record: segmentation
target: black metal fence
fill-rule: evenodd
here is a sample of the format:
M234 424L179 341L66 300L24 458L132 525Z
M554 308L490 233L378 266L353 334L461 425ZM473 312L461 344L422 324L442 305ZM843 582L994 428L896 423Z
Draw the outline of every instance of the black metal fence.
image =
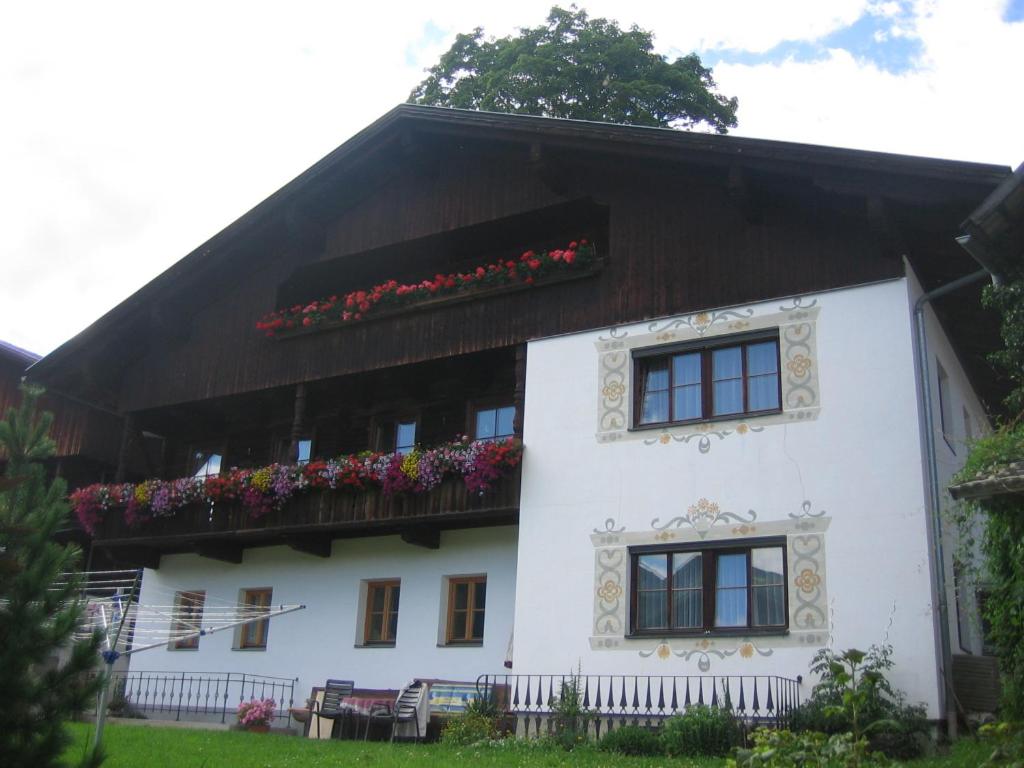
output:
M240 703L252 699L272 698L276 704L274 717L277 725L285 727L290 725L291 715L289 711L294 702L294 689L297 679L228 672L220 673L198 672L132 671L114 674L111 691L111 714L155 714L158 718L191 721L218 721L222 723L233 721Z
M626 724L653 726L666 717L682 713L696 705L726 708L747 725L787 725L790 713L800 704L800 678L793 679L776 676L715 676L545 675L499 675L481 675L476 684L481 696L493 698L498 706L516 719L515 733L524 736L537 735L552 728L551 717L559 699L575 690L579 703L590 715L596 734Z

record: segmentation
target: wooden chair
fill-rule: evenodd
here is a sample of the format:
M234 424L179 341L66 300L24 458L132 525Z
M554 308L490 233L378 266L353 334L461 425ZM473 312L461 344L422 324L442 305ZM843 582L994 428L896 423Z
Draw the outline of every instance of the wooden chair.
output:
M348 680L327 679L324 689L322 700L313 703L312 716L332 720L332 731L333 729L333 722L340 718L344 718L349 714L349 710L342 705L345 698L352 695L354 688L354 681ZM317 730L317 738L320 738L320 722L318 718L316 722Z

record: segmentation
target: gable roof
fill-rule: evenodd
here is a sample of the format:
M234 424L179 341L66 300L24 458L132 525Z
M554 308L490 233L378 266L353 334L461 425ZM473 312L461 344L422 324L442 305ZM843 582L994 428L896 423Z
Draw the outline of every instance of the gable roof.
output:
M901 181L918 185L915 192L904 191L905 199L911 199L923 182L938 190L946 182L956 185L962 195L964 186L987 192L1007 176L1009 167L868 151L657 128L400 104L373 122L273 194L247 212L32 366L28 376L43 379L70 365L76 357L126 323L134 313L145 311L160 298L172 291L176 281L197 270L210 268L223 258L231 243L258 229L320 184L352 171L383 148L419 132L486 139L671 160L682 163L728 167L739 164L793 176L812 176L823 173L839 173L846 184L862 187L866 182L886 180L886 194L899 195Z

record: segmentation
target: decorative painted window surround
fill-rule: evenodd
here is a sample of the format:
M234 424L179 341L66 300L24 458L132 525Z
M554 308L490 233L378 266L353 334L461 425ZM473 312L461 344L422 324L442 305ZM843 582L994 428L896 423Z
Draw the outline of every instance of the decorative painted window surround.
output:
M776 648L793 647L820 648L828 641L828 611L825 557L825 534L832 519L823 511L814 512L810 501L804 501L799 511L789 513L785 519L759 522L755 510L739 513L722 510L718 504L702 498L688 508L685 514L668 519L653 518L649 530L628 531L610 518L605 521L603 529L595 528L590 538L595 552L593 625L590 646L595 651L632 651L645 658L696 660L701 671L709 671L713 658L722 659L736 655L743 659L772 656ZM698 637L650 636L629 638L629 594L630 548L668 544L681 545L704 542L735 541L738 545L766 537L785 537L788 602L788 629L774 634L720 634L712 632Z
M696 442L700 453L710 452L713 437L722 440L729 436L761 432L769 426L817 419L820 408L820 393L817 370L816 321L820 311L816 300L796 297L773 312L744 308L707 311L649 322L644 333L614 326L594 343L598 354L598 416L596 438L601 444L628 440L642 440L645 445ZM631 415L635 409L634 398L633 351L709 339L726 339L728 335L775 329L779 332L782 412L651 428L631 428Z

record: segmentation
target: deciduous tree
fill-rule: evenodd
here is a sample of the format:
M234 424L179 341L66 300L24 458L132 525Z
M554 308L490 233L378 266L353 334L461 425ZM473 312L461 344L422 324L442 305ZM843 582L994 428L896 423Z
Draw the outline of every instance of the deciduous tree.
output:
M690 128L706 127L723 134L736 125L737 100L717 93L711 69L704 67L696 53L671 60L653 51L653 34L634 25L624 32L616 22L601 18L591 19L585 11L572 6L568 10L554 6L542 26L521 29L518 35L485 41L482 27L458 36L451 47L429 71L429 76L410 94L410 103L647 126Z

